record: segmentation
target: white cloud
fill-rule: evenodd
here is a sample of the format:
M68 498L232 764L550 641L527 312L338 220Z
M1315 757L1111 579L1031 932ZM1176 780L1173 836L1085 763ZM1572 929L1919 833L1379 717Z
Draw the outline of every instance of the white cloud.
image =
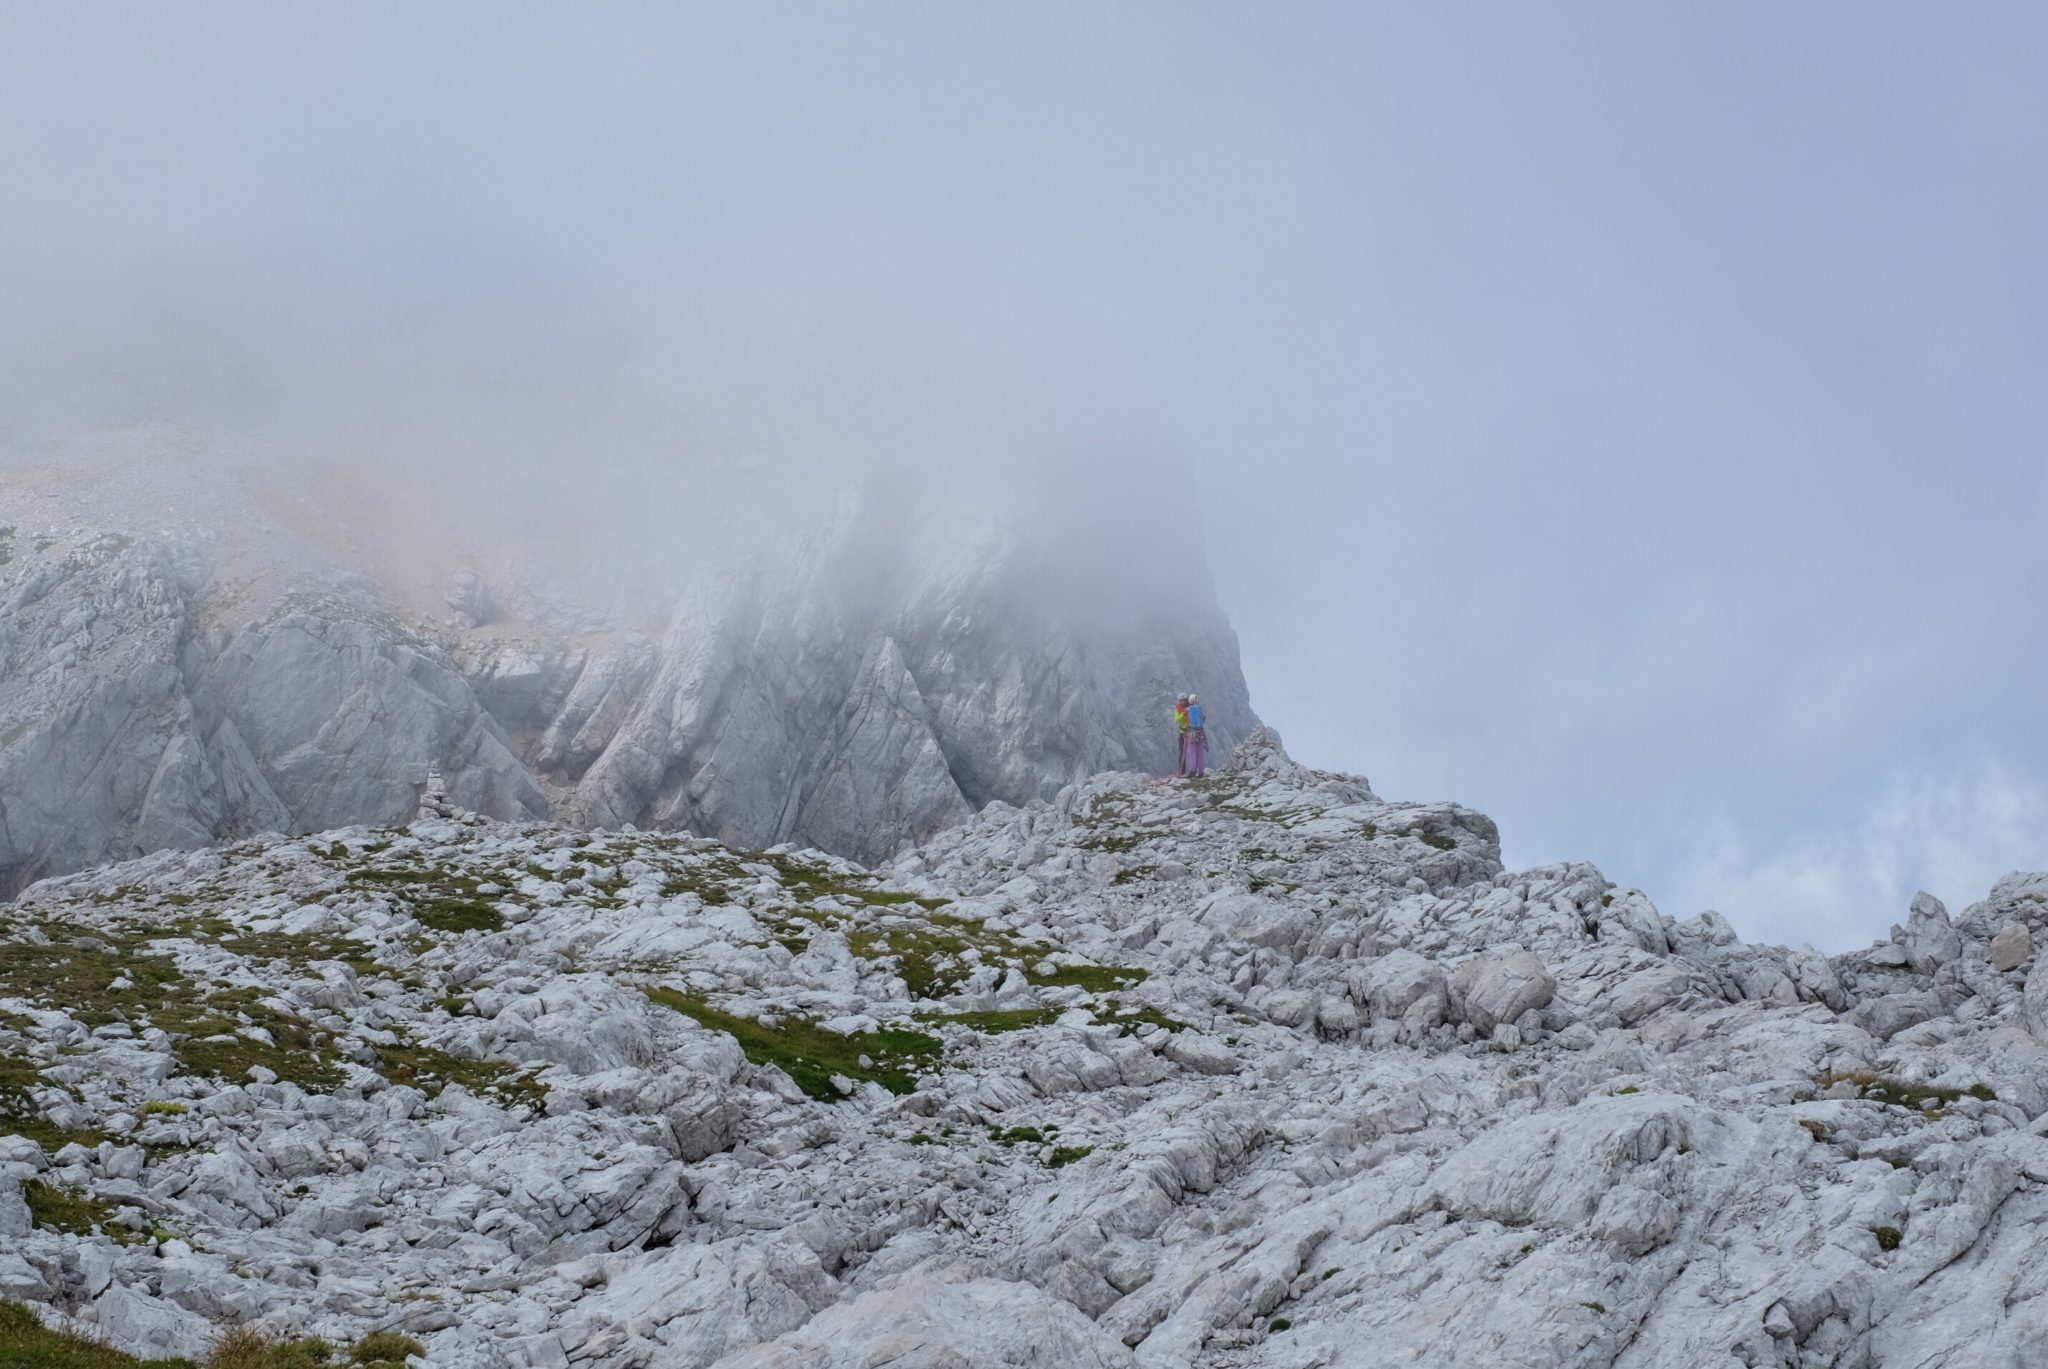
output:
M1708 906L1722 911L1747 940L1813 944L1834 953L1884 938L1893 922L1903 922L1912 894L1923 888L1945 900L1953 914L1985 895L1997 878L2014 870L2048 868L2048 793L1990 762L1944 776L1916 772L1898 774L1845 822L1794 832L1757 832L1725 822L1684 861L1671 888L1650 891L1666 911L1683 916Z

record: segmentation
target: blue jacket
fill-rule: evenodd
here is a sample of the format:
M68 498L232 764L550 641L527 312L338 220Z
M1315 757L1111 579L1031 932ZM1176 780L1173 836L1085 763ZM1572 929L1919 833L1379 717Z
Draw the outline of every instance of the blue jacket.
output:
M1202 707L1198 704L1192 704L1189 709L1189 728L1200 728L1204 726Z

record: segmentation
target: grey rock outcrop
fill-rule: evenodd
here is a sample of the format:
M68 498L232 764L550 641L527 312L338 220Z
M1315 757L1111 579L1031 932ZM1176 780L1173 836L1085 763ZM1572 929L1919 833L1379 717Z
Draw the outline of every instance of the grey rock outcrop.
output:
M1931 894L1921 891L1912 898L1904 942L1908 964L1918 973L1930 974L1942 965L1954 960L1961 950L1962 938L1951 922L1945 906Z

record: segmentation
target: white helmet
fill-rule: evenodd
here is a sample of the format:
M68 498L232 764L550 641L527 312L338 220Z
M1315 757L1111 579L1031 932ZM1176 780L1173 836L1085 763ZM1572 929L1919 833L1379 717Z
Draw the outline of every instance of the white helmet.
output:
M1187 695L1188 701L1192 704L1198 704L1200 701L1199 696L1194 694Z

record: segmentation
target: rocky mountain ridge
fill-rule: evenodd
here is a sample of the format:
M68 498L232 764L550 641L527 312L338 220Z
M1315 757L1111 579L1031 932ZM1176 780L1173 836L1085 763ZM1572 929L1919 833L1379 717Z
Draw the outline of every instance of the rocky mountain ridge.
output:
M37 884L0 923L0 1294L134 1351L193 1353L223 1321L336 1340L399 1331L440 1365L1001 1366L2011 1366L2048 1354L2048 985L2032 949L2048 929L2048 874L2013 875L1957 918L1923 895L1890 941L1842 957L1744 944L1713 914L1677 922L1584 863L1506 871L1490 820L1452 804L1386 803L1362 780L1304 769L1261 732L1203 785L1104 773L1017 808L1000 802L873 871L810 851L743 852L701 838L445 817L154 857Z
M445 616L428 617L400 589L306 552L230 553L215 531L0 528L0 898L43 876L169 847L406 819L429 769L440 769L463 807L504 819L689 829L754 847L791 839L872 862L996 800L1021 803L1103 768L1172 769L1167 708L1176 687L1205 690L1219 756L1254 723L1232 633L1195 553L1160 583L1096 582L1073 572L1072 547L994 518L925 519L853 499L817 534L698 567L657 600L664 628L644 632L614 610L573 602L550 576L513 564L495 582L459 563L446 582Z

